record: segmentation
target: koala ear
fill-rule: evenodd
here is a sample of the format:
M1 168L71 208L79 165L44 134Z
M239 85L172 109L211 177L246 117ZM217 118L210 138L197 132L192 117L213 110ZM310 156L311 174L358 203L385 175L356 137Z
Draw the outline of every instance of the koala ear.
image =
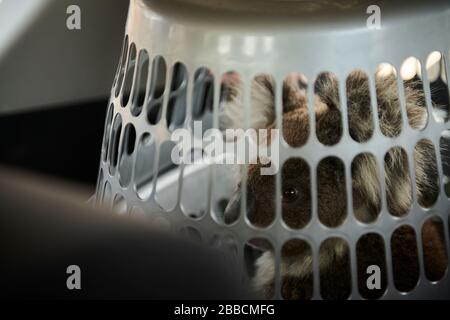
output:
M253 79L251 85L251 99L250 122L250 127L255 129L266 128L272 124L275 120L275 79L270 75L264 74L260 74Z
M221 87L219 111L219 127L222 131L228 128L238 128L242 127L242 123L243 107L242 102L243 84L240 77L238 73L232 71L224 74L221 79Z
M249 87L244 88L244 84L239 75L235 72L226 73L222 78L222 86L223 90L220 104L219 127L223 130L229 128L244 128L245 112L243 98L243 90L250 90L251 98L249 114L249 127L256 129L265 128L274 122L275 116L274 97L275 81L272 76L265 74L261 74L252 79Z

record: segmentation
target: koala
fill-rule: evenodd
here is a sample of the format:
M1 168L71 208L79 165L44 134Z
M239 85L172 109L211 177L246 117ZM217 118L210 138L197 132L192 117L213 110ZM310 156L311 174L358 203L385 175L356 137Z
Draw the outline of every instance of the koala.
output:
M301 159L289 159L282 168L282 216L287 225L299 231L309 223L311 212L311 194L310 175L316 171ZM347 204L343 163L338 158L329 157L321 161L317 169L318 199L318 212L321 222L330 227L340 226L346 216ZM291 147L299 147L305 144L311 132L309 123L306 79L301 74L288 74L283 84L283 99L282 128L283 138ZM314 109L317 139L324 145L333 145L339 142L343 132L341 109L338 81L331 73L320 73L314 85ZM364 153L353 160L352 169L353 214L361 221L367 223L375 221L381 208L380 184L377 164L374 157ZM391 149L385 156L384 165L387 204L390 214L399 217L407 215L412 203L412 183L409 173L407 155L400 146ZM346 79L347 109L350 135L355 141L364 142L370 139L374 130L371 109L369 83L366 73L356 69ZM282 294L285 299L307 299L311 297L312 287L312 254L306 245L288 246L283 251L283 257L281 262ZM321 291L327 292L324 298L345 299L349 294L340 282L349 282L349 253L345 243L332 238L324 244L320 252ZM247 211L250 222L258 227L267 227L273 221L275 214L275 176L260 175L261 164L249 164L247 179ZM417 196L419 204L424 207L431 207L437 199L439 187L434 147L429 140L420 140L416 145L414 154ZM389 137L396 137L402 130L402 117L397 90L397 78L393 75L375 76L378 119L382 133ZM274 101L275 81L271 76L262 74L256 77L251 85L250 127L270 129L276 127ZM231 73L222 78L224 88L220 108L220 127L244 128L243 120L242 85L237 74ZM436 275L445 273L447 260L444 237L437 223L424 224L422 232L424 247L431 252L434 258L425 262L427 270ZM274 292L274 256L271 247L256 244L261 253L255 264L254 289L267 298L272 297ZM416 129L422 129L427 123L427 113L423 92L410 85L405 85L406 112L410 126ZM227 206L224 216L225 222L231 223L238 217L240 205L240 182L237 182L236 191ZM412 261L413 250L409 248L392 247L392 254L398 256L400 261ZM402 272L396 284L413 287L416 281L410 272ZM367 241L362 253L380 249L380 243ZM411 237L408 233L401 231L399 238ZM363 254L360 261L371 260ZM335 282L336 274L342 281Z

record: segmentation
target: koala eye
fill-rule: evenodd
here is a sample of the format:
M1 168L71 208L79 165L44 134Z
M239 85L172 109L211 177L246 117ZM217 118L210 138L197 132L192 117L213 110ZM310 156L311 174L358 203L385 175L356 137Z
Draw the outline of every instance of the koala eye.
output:
M299 196L299 192L297 188L290 186L282 190L282 197L284 202L292 202L296 200Z

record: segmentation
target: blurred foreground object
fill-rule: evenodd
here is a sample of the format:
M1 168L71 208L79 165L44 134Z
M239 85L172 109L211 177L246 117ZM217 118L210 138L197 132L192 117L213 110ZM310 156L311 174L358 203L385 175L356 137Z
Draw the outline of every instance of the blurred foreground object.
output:
M0 264L0 295L2 299L221 299L240 298L235 275L222 263L223 255L211 250L162 233L144 223L93 210L83 203L85 195L76 190L21 173L12 173L2 168L0 172L0 247L2 258ZM66 281L69 276L65 271L69 265L78 265L81 270L81 290L67 290Z

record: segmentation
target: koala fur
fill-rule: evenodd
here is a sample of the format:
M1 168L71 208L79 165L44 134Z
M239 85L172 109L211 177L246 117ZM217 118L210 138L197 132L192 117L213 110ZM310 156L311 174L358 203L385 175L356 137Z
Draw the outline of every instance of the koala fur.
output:
M341 110L338 81L331 73L321 73L314 84L314 108L317 138L323 145L333 145L339 142L343 132ZM341 224L346 215L345 176L342 162L338 158L329 157L320 162L318 170L318 210L320 221L330 227L335 227ZM291 147L299 147L305 144L310 134L305 78L297 74L290 74L283 83L283 105L282 128L283 138ZM381 207L380 183L377 164L374 157L364 153L353 160L352 169L353 212L360 221L367 223L375 221ZM283 220L291 227L297 229L306 226L310 218L311 204L310 176L316 170L300 159L289 159L282 168L282 188L292 194L292 185L299 193L293 201L282 201ZM407 154L400 146L391 149L386 155L384 164L387 205L390 213L394 216L400 217L407 214L412 204L412 182L409 174ZM361 71L354 71L346 79L347 109L350 135L355 141L364 142L371 138L374 127L371 110L369 83L366 74ZM290 299L301 299L310 298L312 279L312 259L311 252L300 246L290 250L283 258L281 263L282 289L283 297ZM273 221L275 210L275 176L260 176L260 164L249 165L247 180L249 220L256 226L265 227ZM420 140L416 145L414 156L417 195L419 204L424 207L431 207L437 199L439 185L433 144L427 140ZM320 287L329 294L325 296L330 299L345 298L349 295L339 283L333 283L332 279L339 275L340 279L350 281L349 274L342 271L348 269L348 250L344 242L331 240L327 242L320 254L320 273L326 281ZM375 78L378 117L381 131L385 136L392 137L399 135L402 129L402 118L397 90L397 78L393 75ZM275 128L274 79L267 75L259 75L252 82L251 92L250 128ZM236 74L230 74L222 80L226 89L221 105L220 122L221 128L245 128L243 121L242 83ZM426 268L436 274L445 270L447 262L445 242L436 223L425 224L422 233L424 244L436 258L426 261ZM271 297L274 289L274 259L272 250L264 249L255 266L254 288L266 297ZM422 129L427 123L427 114L423 93L410 86L405 86L406 113L411 128ZM412 249L395 247L392 253L399 256L401 261L411 261ZM225 211L225 221L230 222L236 217L236 196ZM408 272L402 272L399 283L410 283L415 281ZM363 249L368 252L380 247L378 243L368 241ZM405 233L400 233L400 238L410 236Z

